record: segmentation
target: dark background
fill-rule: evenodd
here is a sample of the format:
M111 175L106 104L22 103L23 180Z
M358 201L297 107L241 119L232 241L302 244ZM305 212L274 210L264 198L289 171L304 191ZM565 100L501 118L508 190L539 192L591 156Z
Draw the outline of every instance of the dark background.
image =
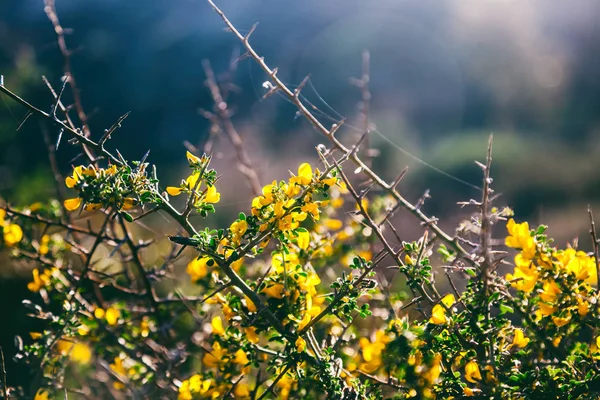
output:
M348 81L361 75L361 54L365 48L371 52L371 120L381 134L372 134L371 144L382 152L374 161L375 169L389 180L408 164L411 172L401 189L413 201L428 187L432 196L424 210L441 218L451 230L462 214L454 202L478 196L478 192L458 179L479 186L480 171L472 161L484 159L489 133L495 136L494 167L495 189L504 194L500 202L515 208L518 218L527 218L532 224L545 222L560 246L581 234L581 247L589 248L586 207L590 203L600 216L600 160L597 156L600 145L600 5L592 0L573 1L447 0L443 1L275 0L223 0L218 3L242 33L259 21L251 42L272 67L279 67L279 76L293 87L308 73L312 78L304 93L322 110L321 119L327 125L345 115L349 125L360 126L359 113L360 91ZM132 112L109 144L130 159L138 159L151 148L149 161L158 165L162 182L175 184L185 175L184 140L202 147L210 126L197 110L213 108L201 64L207 58L222 79L241 46L203 0L57 0L57 9L62 25L70 30L66 40L73 53L73 68L95 139L127 110ZM263 184L284 176L304 160L315 160L314 146L324 141L283 97L275 96L263 100L265 76L251 60L243 59L229 78L237 87L229 102L236 123ZM0 0L0 70L6 86L37 106L49 110L53 100L40 77L43 74L57 87L62 75L62 58L41 0ZM4 96L0 101L0 196L21 207L56 195L38 120L31 119L18 133L16 129L27 111ZM0 258L0 340L8 361L13 356L12 336L31 330L20 306L31 270ZM222 176L220 214L225 222L228 214L248 208L250 192L234 168L235 156L225 138L220 140L215 151L215 165ZM57 157L65 174L77 150L63 142ZM360 136L360 129L347 128L339 134L348 142ZM17 366L9 365L9 383L26 376ZM414 155L457 179L450 178L408 155ZM383 135L402 149L392 146Z

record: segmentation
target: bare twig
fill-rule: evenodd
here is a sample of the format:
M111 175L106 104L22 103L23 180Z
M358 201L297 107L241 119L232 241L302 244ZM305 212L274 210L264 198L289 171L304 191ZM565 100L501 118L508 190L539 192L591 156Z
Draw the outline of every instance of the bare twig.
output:
M592 239L594 252L594 257L596 269L596 275L599 282L600 282L600 253L599 246L600 242L597 235L596 230L595 223L592 210L590 205L588 205L588 213L590 220L590 234Z
M208 61L204 60L202 64L207 78L206 84L210 90L215 106L214 109L214 114L218 116L218 121L223 126L224 130L232 144L236 153L237 158L240 164L239 170L247 179L254 196L260 195L262 187L241 139L231 120L227 104L223 98L221 91L217 82L213 71ZM212 120L214 125L217 120Z

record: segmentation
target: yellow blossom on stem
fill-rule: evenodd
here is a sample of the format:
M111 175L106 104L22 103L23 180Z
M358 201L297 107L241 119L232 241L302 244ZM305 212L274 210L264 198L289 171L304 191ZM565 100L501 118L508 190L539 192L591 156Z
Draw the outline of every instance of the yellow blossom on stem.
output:
M212 319L211 323L212 329L212 333L215 334L222 336L225 334L225 330L220 316L216 316Z
M246 306L250 312L257 312L257 308L253 301L248 297L246 295L245 298Z
M204 355L202 361L204 365L210 368L216 368L223 358L227 353L221 346L218 342L214 342L212 346L212 350Z
M82 198L76 197L78 198L73 198L64 200L64 206L68 211L72 211L77 210L80 206L82 202Z
M208 262L212 259L209 257L203 257L199 258L196 258L188 263L186 271L190 276L193 283L205 277L208 273Z
M524 222L518 225L511 217L507 224L507 229L509 234L506 238L505 242L506 246L513 248L521 249L525 258L532 259L535 255L535 244L534 240L531 236L528 223Z
M302 231L297 232L298 236L296 238L297 244L299 248L305 250L309 247L310 241L310 234L308 231L304 230Z
M483 378L481 375L480 370L476 361L469 361L465 366L465 378L468 382L475 383Z
M46 390L42 389L38 389L34 398L34 400L49 400L49 394Z
M518 328L517 327L514 331L514 338L512 344L509 346L512 347L514 346L522 348L526 347L530 340L529 338L526 338L524 334L522 329Z
M186 154L187 159L190 165L200 164L201 160L200 158L192 154L191 152L187 151Z
M453 294L448 294L440 301L445 305L439 304L435 305L432 310L432 315L428 322L438 325L444 324L446 321L446 307L450 307L454 304L455 300Z
M45 286L50 283L50 279L54 270L47 270L40 274L40 272L37 268L32 271L33 281L28 283L27 288L32 292L38 292Z
M220 200L220 193L217 192L216 186L212 185L214 186L208 186L208 187L205 194L204 202L209 203L218 203Z
M544 301L548 303L553 303L557 299L558 295L562 293L562 291L558 285L554 280L548 280L550 281L545 281L542 288L542 292L540 294L540 298Z
M259 338L256 332L256 328L254 327L247 327L249 328L245 328L245 333L248 340L250 342L254 344L256 344L259 342Z
M76 363L81 364L88 364L92 357L92 352L90 348L87 344L83 343L75 342L68 340L62 340L62 339L57 342L56 347L59 353L63 355L68 355L70 360Z
M261 292L267 295L268 297L280 299L284 297L283 296L285 291L284 285L278 283L273 285L263 288Z
M117 324L121 314L119 310L113 307L109 307L109 308L105 310L101 308L96 308L94 311L94 316L98 319L106 319L107 324L113 326Z
M23 232L20 226L16 224L6 223L4 226L3 231L4 241L5 245L9 247L14 245L18 243L22 240L23 236Z
M187 380L183 381L179 388L178 395L178 400L191 400L195 398L195 395L205 395L209 391L212 381L208 379L203 381L201 375L195 374Z
M298 168L298 175L290 178L290 184L308 185L311 183L313 175L312 167L307 163L302 163Z
M552 320L557 327L561 327L569 323L571 319L571 314L568 312L561 317L557 316L553 316Z
M113 307L109 307L106 311L106 315L105 316L106 320L109 325L116 325L118 322L119 317L120 319L120 311L117 309Z
M306 347L306 342L302 337L298 337L298 338L295 342L296 350L301 353L305 351Z
M330 219L332 218L325 220L323 223L327 228L333 231L336 231L342 228L343 227L343 223L341 220L337 219Z

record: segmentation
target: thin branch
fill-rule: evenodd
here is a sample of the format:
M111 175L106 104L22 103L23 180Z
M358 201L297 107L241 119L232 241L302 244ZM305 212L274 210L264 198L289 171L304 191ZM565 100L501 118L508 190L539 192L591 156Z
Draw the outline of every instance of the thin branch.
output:
M243 142L231 120L227 104L224 100L220 89L218 85L213 71L208 61L204 60L202 64L207 78L206 83L211 93L215 106L214 111L218 118L234 148L238 160L240 164L239 170L247 179L254 196L260 196L262 187L249 157L243 145Z

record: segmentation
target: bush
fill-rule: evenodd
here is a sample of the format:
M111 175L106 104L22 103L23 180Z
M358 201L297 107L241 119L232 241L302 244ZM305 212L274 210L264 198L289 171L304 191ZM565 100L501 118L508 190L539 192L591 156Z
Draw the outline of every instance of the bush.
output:
M361 158L360 148L368 132L353 146L344 145L335 135L342 123L326 128L311 112L300 96L303 84L291 91L222 13L212 5L269 77L269 91L281 91L331 144L317 147L322 169L303 162L289 179L260 186L239 136L229 129L242 169L256 194L247 211L221 229L200 228L189 220L195 213L204 218L217 211L221 198L217 172L210 167L211 155L187 153L189 176L165 186L146 157L133 161L106 146L126 115L95 141L84 126L77 127L59 100L66 85L73 82L68 73L51 114L34 107L2 85L0 91L28 108L33 116L51 121L88 160L72 169L64 182L72 196L19 209L5 204L0 213L0 244L17 260L36 262L28 288L39 295L38 302L25 301L33 317L44 321L44 329L18 341L20 361L30 365L35 377L30 387L8 389L3 379L2 396L44 399L66 396L77 398L311 398L371 399L386 398L593 398L599 393L600 311L597 304L598 242L590 211L595 252L587 255L573 244L564 249L555 248L543 225L531 230L527 222L516 223L509 208L495 208L490 176L492 140L483 169L482 197L462 204L473 208L473 215L452 234L445 233L434 219L420 211L425 197L412 204L397 189L403 174L393 183L384 182ZM179 226L182 235L147 237L140 228L148 216L164 212ZM419 240L405 241L390 219L400 208L409 211L423 226ZM211 73L208 80L216 103L216 125L231 123ZM386 281L395 270L404 276L403 287L392 292ZM368 182L362 191L345 173L350 168ZM494 228L508 220L503 240L494 239ZM504 275L499 268L512 259L511 272ZM178 267L185 256L189 261L184 274ZM76 216L80 213L90 216L87 226Z

